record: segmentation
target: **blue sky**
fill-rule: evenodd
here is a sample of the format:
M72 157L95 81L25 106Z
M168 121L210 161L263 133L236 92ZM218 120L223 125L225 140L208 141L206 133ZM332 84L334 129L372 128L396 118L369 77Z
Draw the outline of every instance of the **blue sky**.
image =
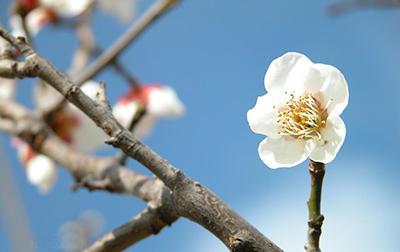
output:
M256 97L264 93L263 80L266 69L272 60L288 51L296 51L306 54L314 61L334 65L343 72L349 85L350 102L343 115L347 130L347 138L336 159L328 165L323 194L322 212L327 217L323 228L322 251L375 251L394 252L400 250L399 235L400 219L397 214L400 210L398 181L400 177L397 160L400 135L400 116L398 101L400 77L400 10L365 10L334 18L327 15L326 6L333 1L274 1L204 0L200 1L185 1L146 32L120 57L125 65L145 83L160 82L174 87L187 107L187 114L181 119L160 121L153 133L145 142L193 178L202 182L286 251L301 251L306 239L306 201L309 191L309 180L306 162L292 169L270 170L260 160L257 153L258 144L264 137L251 133L246 120L247 110L255 105ZM105 232L129 220L145 206L134 198L98 192L92 193L81 190L76 193L70 191L71 177L62 170L55 188L48 196L42 196L27 182L22 168L9 144L9 137L0 134L33 231L38 251L61 251L57 232L64 222L75 218L87 209L96 209L105 217ZM224 251L223 245L209 233L196 224L181 219L158 235L145 240L129 251L173 251L177 252ZM65 69L76 42L69 32L46 28L37 37L38 50L60 69ZM98 43L107 48L127 27L111 17L98 13L93 22ZM109 70L95 78L107 82L111 100L115 100L128 88L122 79ZM31 81L22 81L18 99L29 105ZM10 250L4 229L0 229L0 251ZM7 1L0 0L1 21L5 23ZM129 161L130 168L147 173L137 162ZM142 0L141 10L149 4L149 0ZM107 149L101 154L113 154L113 149Z

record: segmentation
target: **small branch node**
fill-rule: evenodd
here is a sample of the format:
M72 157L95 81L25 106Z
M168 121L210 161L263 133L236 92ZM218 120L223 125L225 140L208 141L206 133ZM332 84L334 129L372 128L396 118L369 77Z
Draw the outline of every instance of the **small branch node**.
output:
M115 147L117 147L122 140L123 138L123 130L119 130L115 135L115 136L110 137L109 139L105 140L105 143L111 145Z
M107 98L106 93L106 85L104 82L100 82L99 85L99 89L96 95L96 99L95 102L100 106L103 108L108 112L110 112L112 109L110 104Z
M79 87L80 86L73 84L75 85L71 85L68 89L65 94L65 96L67 99L71 99L72 96L76 95L77 91L78 93Z

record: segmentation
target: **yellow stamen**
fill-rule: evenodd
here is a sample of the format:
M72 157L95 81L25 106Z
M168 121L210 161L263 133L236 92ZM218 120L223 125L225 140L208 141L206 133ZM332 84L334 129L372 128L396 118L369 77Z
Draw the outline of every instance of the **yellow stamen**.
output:
M283 106L279 109L277 122L281 129L280 134L284 136L291 136L298 139L307 140L314 138L321 141L320 129L326 126L327 112L327 108L329 101L325 108L321 108L321 103L308 92L301 96L297 97L290 93L290 100Z

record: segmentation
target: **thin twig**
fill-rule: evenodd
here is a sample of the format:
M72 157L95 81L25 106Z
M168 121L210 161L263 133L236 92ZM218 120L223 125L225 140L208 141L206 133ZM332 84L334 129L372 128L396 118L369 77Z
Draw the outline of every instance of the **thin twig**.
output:
M68 74L72 76L79 73L87 64L90 58L91 53L95 50L95 39L90 24L90 20L93 6L91 6L80 16L79 21L73 28L75 30L76 36L78 39L78 45L73 55L71 65L68 70Z
M130 72L121 62L118 58L114 58L110 63L114 69L120 76L124 78L131 87L132 89L134 88L138 88L140 85L138 81ZM97 56L101 55L103 51L101 48L97 47L94 51L93 53L96 57Z
M320 209L322 188L323 180L325 172L325 164L317 162L310 160L309 167L309 171L311 178L311 190L309 199L307 203L308 205L309 216L308 225L308 240L307 244L305 248L307 252L321 252L319 244L321 232L321 228L323 223L324 217L321 213Z
M91 64L82 71L77 77L73 79L73 82L79 86L91 79L111 63L119 55L137 38L152 24L163 14L167 12L168 10L178 2L178 0L158 0L135 22L134 22L122 36L114 42L114 44L105 51ZM45 112L45 114L49 114L63 106L66 101L64 98L59 100L54 107Z
M29 29L28 30L28 26L26 16L20 16L21 18L23 32L24 32L27 42L28 43L33 47L34 47L34 45L32 35Z

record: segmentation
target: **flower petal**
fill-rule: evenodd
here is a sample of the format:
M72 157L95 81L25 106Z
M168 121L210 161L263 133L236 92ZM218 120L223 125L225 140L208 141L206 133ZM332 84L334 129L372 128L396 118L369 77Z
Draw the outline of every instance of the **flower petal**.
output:
M128 103L117 103L117 105L115 105L113 109L113 113L118 122L124 127L128 127L131 121L137 110L138 106L137 102L130 102ZM148 135L151 131L155 122L155 120L154 116L147 114L145 114L145 115L139 122L135 127L134 134L137 138L142 139Z
M340 117L337 116L329 118L326 127L321 131L322 141L319 142L311 153L309 158L317 162L328 163L332 161L335 157L342 145L344 141L346 133L346 129L343 121Z
M143 139L149 135L154 127L156 119L153 116L149 115L145 115L136 126L133 133L138 139Z
M81 90L88 96L93 100L95 100L98 92L99 92L100 88L100 86L98 82L92 80L88 80L81 86Z
M177 117L182 116L185 112L185 107L174 90L171 87L165 86L155 88L149 93L149 97L147 107L147 112L152 115L156 117Z
M28 13L26 17L27 28L31 36L36 36L42 28L50 22L51 22L53 17L49 14L49 10L47 8L43 7L38 7L40 8L36 8Z
M266 73L264 81L265 87L268 92L281 92L286 89L288 85L297 85L304 82L303 81L307 76L310 67L313 63L304 55L299 53L293 52L289 52L278 58L273 61L270 65Z
M3 100L9 100L13 98L14 98L16 84L14 79L10 79L0 78L0 99Z
M117 0L119 1L111 0L99 0L97 1L101 9L105 11L107 13L114 16L115 17L120 21L126 23L130 21L134 16L136 14L137 4L137 0Z
M63 17L74 17L79 15L89 7L93 2L93 0L78 0L80 1L74 0L40 0L42 6L48 7L53 9L57 14Z
M269 92L266 95L258 97L257 101L255 106L247 112L247 118L249 125L253 132L265 135L272 138L280 138L279 132L279 128L277 122L277 115L276 111L280 104L276 104L276 96L272 96Z
M72 140L71 145L76 149L85 152L90 152L94 150L105 146L104 141L108 136L99 128L96 125L90 118L74 106L74 107L68 105L68 109L67 113L70 114L71 118L76 118L79 123L73 127L71 132L72 136Z
M323 79L324 79L319 88L314 91L319 91L322 95L322 107L327 107L328 114L333 115L340 115L346 107L348 103L349 94L348 90L348 86L346 81L342 73L336 68L330 65L320 64L314 64L313 68L317 69L320 73Z
M260 144L258 149L259 155L263 162L269 167L273 169L278 168L288 167L292 167L299 164L305 160L315 145L312 141L301 141L291 137L282 137L278 139L267 138L263 140Z
M35 155L32 159L28 161L26 169L27 175L28 180L34 185L38 187L41 193L47 193L51 190L54 185L56 181L57 175L56 166L53 160L49 159L47 156L41 155Z

